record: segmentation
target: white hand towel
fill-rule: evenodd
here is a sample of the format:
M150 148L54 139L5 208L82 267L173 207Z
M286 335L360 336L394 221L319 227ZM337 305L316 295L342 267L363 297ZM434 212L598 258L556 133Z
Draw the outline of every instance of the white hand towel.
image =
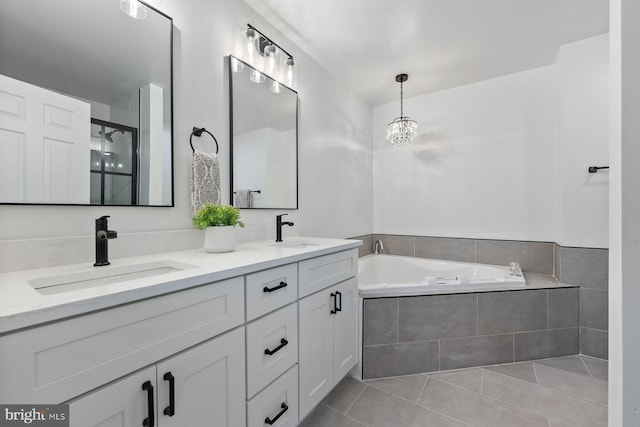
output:
M250 208L252 207L251 198L252 195L250 190L237 190L235 193L235 206L238 208Z
M191 165L190 185L192 208L193 217L203 207L205 203L210 203L215 205L221 203L220 176L218 155L214 153L206 153L196 150L193 153Z

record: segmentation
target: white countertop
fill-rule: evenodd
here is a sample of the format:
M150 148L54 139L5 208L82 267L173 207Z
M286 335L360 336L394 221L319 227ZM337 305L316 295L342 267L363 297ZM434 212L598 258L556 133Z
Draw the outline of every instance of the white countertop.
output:
M312 246L298 247L275 246L273 241L264 241L239 244L234 252L212 254L201 249L111 260L111 266L95 267L88 263L0 274L0 334L49 322L181 290L331 253L361 246L361 241L353 240L298 237L290 240L313 243ZM193 265L193 268L154 276L48 295L43 295L31 286L28 281L47 277L100 270L105 271L120 267L159 261L169 261Z

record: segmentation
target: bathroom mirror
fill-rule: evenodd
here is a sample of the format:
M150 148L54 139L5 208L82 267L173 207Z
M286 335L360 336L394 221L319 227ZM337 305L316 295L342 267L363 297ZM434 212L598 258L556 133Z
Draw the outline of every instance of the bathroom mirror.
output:
M231 129L231 199L233 205L242 209L298 209L297 154L298 95L295 91L261 73L254 68L234 57L228 57L230 79Z
M121 206L173 206L172 41L172 19L142 2L131 2L138 12L137 19L129 15L119 0L1 0L0 5L0 204L116 205Z

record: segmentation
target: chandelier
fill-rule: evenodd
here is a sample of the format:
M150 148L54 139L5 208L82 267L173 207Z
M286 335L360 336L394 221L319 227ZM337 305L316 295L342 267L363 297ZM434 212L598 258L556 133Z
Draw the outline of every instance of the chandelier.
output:
M400 115L387 125L387 131L386 138L397 148L409 146L410 142L417 136L417 122L408 118L403 115L403 83L408 80L408 74L398 74L395 78L396 82L399 82L401 87L400 92Z

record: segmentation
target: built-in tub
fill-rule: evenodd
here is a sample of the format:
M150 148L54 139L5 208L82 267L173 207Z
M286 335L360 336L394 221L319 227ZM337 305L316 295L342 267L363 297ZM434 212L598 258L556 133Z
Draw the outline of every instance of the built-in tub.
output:
M408 257L381 254L367 256L360 258L358 278L360 297L405 294L427 294L469 292L488 290L495 290L518 289L526 286L524 277L512 275L508 267Z

